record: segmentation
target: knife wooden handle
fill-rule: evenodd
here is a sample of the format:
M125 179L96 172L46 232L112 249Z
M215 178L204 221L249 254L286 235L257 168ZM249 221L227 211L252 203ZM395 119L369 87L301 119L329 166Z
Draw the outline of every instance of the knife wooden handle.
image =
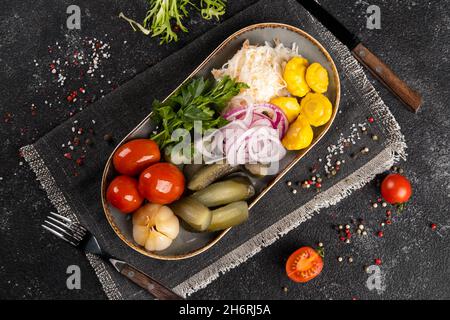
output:
M412 89L403 81L383 62L360 42L352 51L352 52L356 59L369 69L374 76L379 80L394 94L414 112L417 112L422 103L422 99L421 95Z
M157 299L160 300L183 300L183 298L178 295L174 292L168 288L164 286L141 271L126 263L121 271L122 276L123 275L136 284L145 289Z

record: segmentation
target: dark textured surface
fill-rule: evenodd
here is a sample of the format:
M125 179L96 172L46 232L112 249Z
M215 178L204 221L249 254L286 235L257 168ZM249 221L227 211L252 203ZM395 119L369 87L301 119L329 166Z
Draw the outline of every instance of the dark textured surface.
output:
M63 158L61 145L67 142L67 137L73 126L87 128L95 118L95 138L113 131L117 142L126 136L149 112L149 105L155 98L162 99L173 90L173 86L183 81L202 60L229 35L251 24L266 21L281 22L296 26L308 32L327 48L331 56L335 58L336 67L341 76L341 96L338 115L327 134L283 179L295 181L307 179L310 173L305 169L313 166L319 157L325 158L328 146L336 143L342 134L349 135L352 125L364 122L372 114L375 118L378 114L359 85L362 79L346 70L349 53L332 44L333 37L295 1L282 1L262 0L229 19L154 66L147 69L85 110L77 114L41 138L33 145L61 191L65 196L67 203L83 225L95 234L100 244L106 247L110 254L126 261L170 287L176 287L188 279L193 283L207 281L208 272L204 270L242 245L248 245L260 232L266 232L269 228L287 230L301 215L289 219L289 225L275 227L274 225L296 209L304 206L316 196L316 192L299 192L296 196L286 190L286 183L279 183L252 208L250 221L228 232L224 239L205 252L189 259L171 262L152 259L131 250L112 231L104 216L99 193L104 165L116 144L97 140L96 144L86 148L86 160L82 168L74 168L74 163ZM350 174L380 155L400 134L391 138L382 120L378 120L367 127L371 134L361 135L357 145L346 148L345 152L334 158L346 161L335 178L322 181L321 196L328 199L333 191L328 189L347 178ZM149 298L144 289L140 290L107 265L123 299ZM361 149L363 145L370 148L370 153L352 160L349 154ZM221 268L212 266L214 274L236 262L232 259ZM253 250L249 248L234 254L241 259ZM212 64L218 68L226 61L226 57L217 57L221 62ZM238 47L234 46L226 51L229 59ZM280 40L287 45L289 37L277 34ZM266 235L259 245L254 245L257 249L271 238ZM82 140L90 133L74 134ZM289 9L296 10L289 17L284 15ZM379 136L377 143L371 139L372 133ZM198 272L202 272L197 281L191 280ZM352 183L361 183L361 178L354 178ZM256 19L254 11L261 12ZM51 200L57 195L51 191ZM27 161L34 163L27 155ZM388 161L388 156L384 156L384 161ZM402 152L399 146L396 151ZM58 207L64 213L64 208ZM78 173L75 177L74 170Z
M449 113L446 105L449 95L448 54L449 4L445 1L434 2L420 1L374 1L382 10L382 30L365 29L365 11L368 4L363 1L321 1L324 5L362 38L366 44L413 86L423 92L425 103L420 113L414 116L404 108L382 87L375 83L382 97L391 108L401 125L409 147L409 161L403 165L415 188L414 200L403 214L386 231L383 240L372 236L347 246L339 243L332 225L336 223L347 223L351 217L364 217L372 231L376 231L383 210L369 210L368 201L377 197L374 183L355 193L339 205L324 211L244 264L225 275L205 289L195 294L193 298L250 298L347 299L354 297L371 299L420 298L450 298L450 288L446 285L450 279L448 242L450 227L449 208ZM0 263L0 298L104 298L94 273L83 256L39 229L43 213L52 209L27 166L21 166L21 160L17 155L19 147L32 142L50 130L68 116L67 108L62 106L50 108L42 102L53 94L52 83L44 83L49 77L46 65L35 66L34 61L48 61L47 45L64 40L66 8L69 3L52 1L39 1L32 4L24 2L2 4L0 36L1 114L12 113L11 120L1 125L2 145L0 184L2 214L0 221L1 258ZM213 23L205 23L196 17L190 24L190 33L175 45L159 47L155 41L133 33L116 16L120 10L137 16L144 11L144 2L138 1L126 5L121 2L108 3L102 1L94 3L78 2L83 11L81 35L106 39L111 45L111 58L104 63L102 73L115 83L122 83L147 66L153 64L207 30ZM283 263L286 256L300 245L313 245L319 241L325 242L327 252L323 274L307 289L289 282L283 274ZM363 270L364 265L371 264L374 257L383 258L384 291L369 291L365 285L367 276ZM82 270L82 289L71 291L66 288L66 267L71 264L79 264ZM96 78L89 83L93 91L111 91L111 84ZM229 14L237 12L255 1L230 1ZM352 265L336 262L336 256L350 256L355 260ZM438 223L438 230L433 233L429 227L430 222ZM39 106L34 117L30 109L32 102ZM287 293L282 290L283 285L289 288Z

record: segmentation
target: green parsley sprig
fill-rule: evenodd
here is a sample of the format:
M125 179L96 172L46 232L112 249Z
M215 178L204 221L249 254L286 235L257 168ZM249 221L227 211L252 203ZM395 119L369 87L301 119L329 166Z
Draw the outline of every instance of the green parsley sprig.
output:
M194 121L201 120L202 128L202 132L210 129L219 128L227 124L227 121L220 115L229 100L235 96L244 88L249 88L246 84L235 81L228 76L226 76L217 81L206 80L202 77L191 80L180 88L177 92L168 98L164 103L157 100L153 101L153 108L152 119L159 127L159 131L151 137L161 148L179 142L172 139L172 133L177 129L181 128L191 132L194 127Z

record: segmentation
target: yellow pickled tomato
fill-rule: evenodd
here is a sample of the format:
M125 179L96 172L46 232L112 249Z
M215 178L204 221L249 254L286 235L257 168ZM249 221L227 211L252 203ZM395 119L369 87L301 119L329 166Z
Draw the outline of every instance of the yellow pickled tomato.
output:
M330 119L332 115L332 105L328 98L322 94L318 93L308 93L302 100L300 105L301 109L300 114L304 116L308 121L311 125L316 127L321 126L327 123Z
M309 146L313 139L313 131L308 121L304 116L300 115L293 124L290 125L288 130L285 136L282 141L283 146L288 150L298 150L303 149Z
M293 122L298 116L300 112L300 105L295 97L277 97L272 99L271 98L270 103L280 108L283 112L287 118L289 123Z
M284 69L283 78L286 82L287 86L287 90L294 96L302 97L311 91L306 81L306 70L308 66L308 62L306 59L299 57L294 57L288 61Z
M321 65L318 63L313 63L307 68L306 73L306 81L308 85L314 92L319 93L324 93L327 91L329 82L327 70Z

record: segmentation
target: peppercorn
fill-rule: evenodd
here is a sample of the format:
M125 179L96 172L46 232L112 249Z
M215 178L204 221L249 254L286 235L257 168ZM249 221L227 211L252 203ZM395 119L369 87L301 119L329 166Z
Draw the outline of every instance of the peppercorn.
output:
M381 259L377 258L374 260L376 265L381 265L382 263Z
M437 229L437 225L434 223L432 223L431 226L430 226L433 231Z
M84 163L84 159L81 157L76 160L76 164L79 166L82 166Z
M381 231L380 230L377 234L377 236L381 238L382 237L384 236L384 233Z
M105 133L104 138L103 136L104 141L108 142L112 142L113 138L112 134L108 134L110 133L106 134Z

